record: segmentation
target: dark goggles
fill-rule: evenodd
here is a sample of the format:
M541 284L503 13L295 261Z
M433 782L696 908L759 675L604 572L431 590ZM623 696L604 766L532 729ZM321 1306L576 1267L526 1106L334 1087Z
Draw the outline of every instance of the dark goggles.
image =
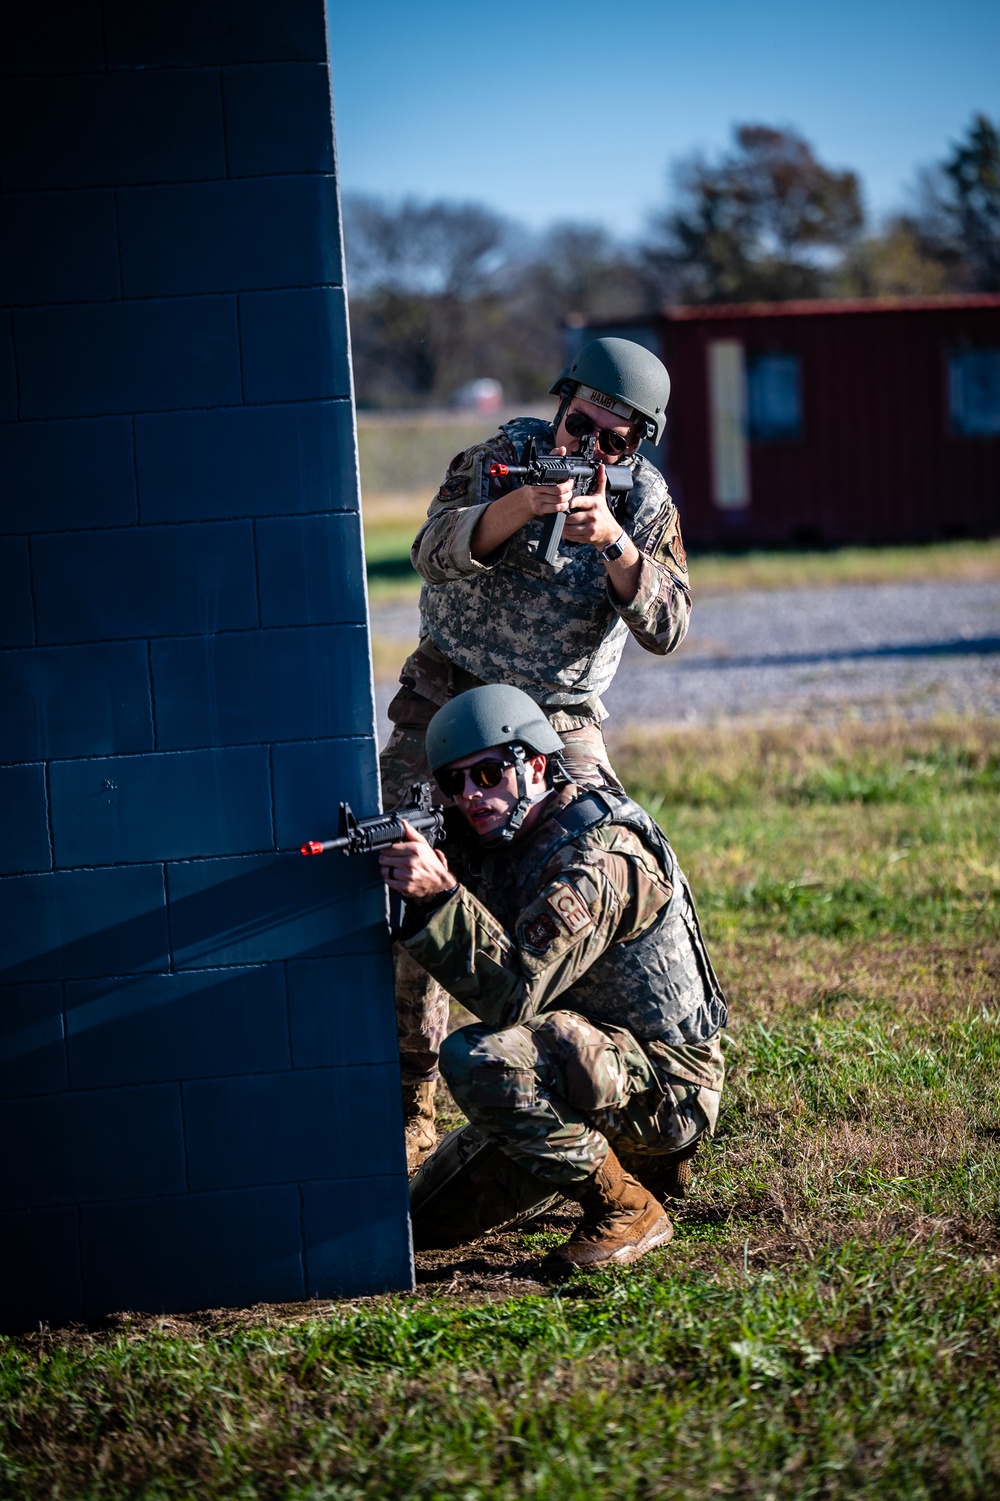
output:
M596 423L582 411L572 411L564 418L564 424L568 433L575 438L587 437L596 430L598 435L598 445L602 452L620 456L626 454L633 448L635 441L634 430L627 436L608 428L598 428Z
M515 763L511 760L500 760L493 758L484 758L471 766L463 768L444 768L435 773L435 780L442 793L453 799L464 791L466 776L470 779L474 787L483 790L491 789L497 787L503 778L504 770Z

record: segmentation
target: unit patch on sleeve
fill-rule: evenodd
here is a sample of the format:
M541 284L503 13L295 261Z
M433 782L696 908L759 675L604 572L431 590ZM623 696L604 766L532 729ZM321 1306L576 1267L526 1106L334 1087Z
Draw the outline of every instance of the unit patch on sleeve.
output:
M552 917L543 912L537 915L525 923L521 929L522 939L525 945L538 953L544 953L558 935L559 931L558 925Z
M560 882L552 887L547 896L547 902L565 927L571 934L576 935L593 926L593 919L589 909L579 893L570 884Z

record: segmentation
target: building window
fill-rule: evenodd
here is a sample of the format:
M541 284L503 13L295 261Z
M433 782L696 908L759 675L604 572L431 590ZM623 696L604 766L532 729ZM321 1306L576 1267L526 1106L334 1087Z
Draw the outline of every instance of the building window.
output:
M801 361L797 355L767 354L748 357L747 366L749 437L755 441L792 440L802 436Z
M1000 349L978 349L955 352L949 355L949 391L951 432L960 436L985 436L1000 435Z

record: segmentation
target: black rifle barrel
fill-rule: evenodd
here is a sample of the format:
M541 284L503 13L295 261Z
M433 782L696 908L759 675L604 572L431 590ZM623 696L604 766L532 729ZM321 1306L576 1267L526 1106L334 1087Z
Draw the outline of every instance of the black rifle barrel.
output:
M508 475L530 477L533 483L551 483L570 478L592 478L596 474L597 464L585 460L557 456L537 458L534 463L527 465L509 465L497 462L491 464L489 473L493 477L502 477Z
M353 823L348 833L327 841L308 841L300 847L300 854L311 856L337 851L350 855L370 853L406 839L403 818L425 836L430 843L435 843L443 828L442 809L436 808L431 811L417 806L397 809L390 813L359 820Z

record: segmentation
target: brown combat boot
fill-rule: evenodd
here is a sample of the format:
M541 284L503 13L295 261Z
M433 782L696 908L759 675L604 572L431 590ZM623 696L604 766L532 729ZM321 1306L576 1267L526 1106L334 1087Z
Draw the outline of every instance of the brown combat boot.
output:
M673 1227L661 1204L633 1177L624 1171L613 1150L609 1150L607 1158L593 1176L572 1192L584 1209L583 1218L568 1241L548 1254L543 1269L553 1274L565 1274L576 1268L595 1268L611 1264L627 1264L635 1261L651 1249L666 1244L673 1236Z
M407 1171L411 1174L431 1155L437 1144L434 1103L436 1088L435 1080L413 1084L403 1084L402 1091Z
M626 1149L620 1149L619 1156L624 1170L634 1176L662 1202L668 1197L683 1198L690 1188L692 1180L692 1160L700 1144L700 1138L677 1153L649 1155L630 1152Z

